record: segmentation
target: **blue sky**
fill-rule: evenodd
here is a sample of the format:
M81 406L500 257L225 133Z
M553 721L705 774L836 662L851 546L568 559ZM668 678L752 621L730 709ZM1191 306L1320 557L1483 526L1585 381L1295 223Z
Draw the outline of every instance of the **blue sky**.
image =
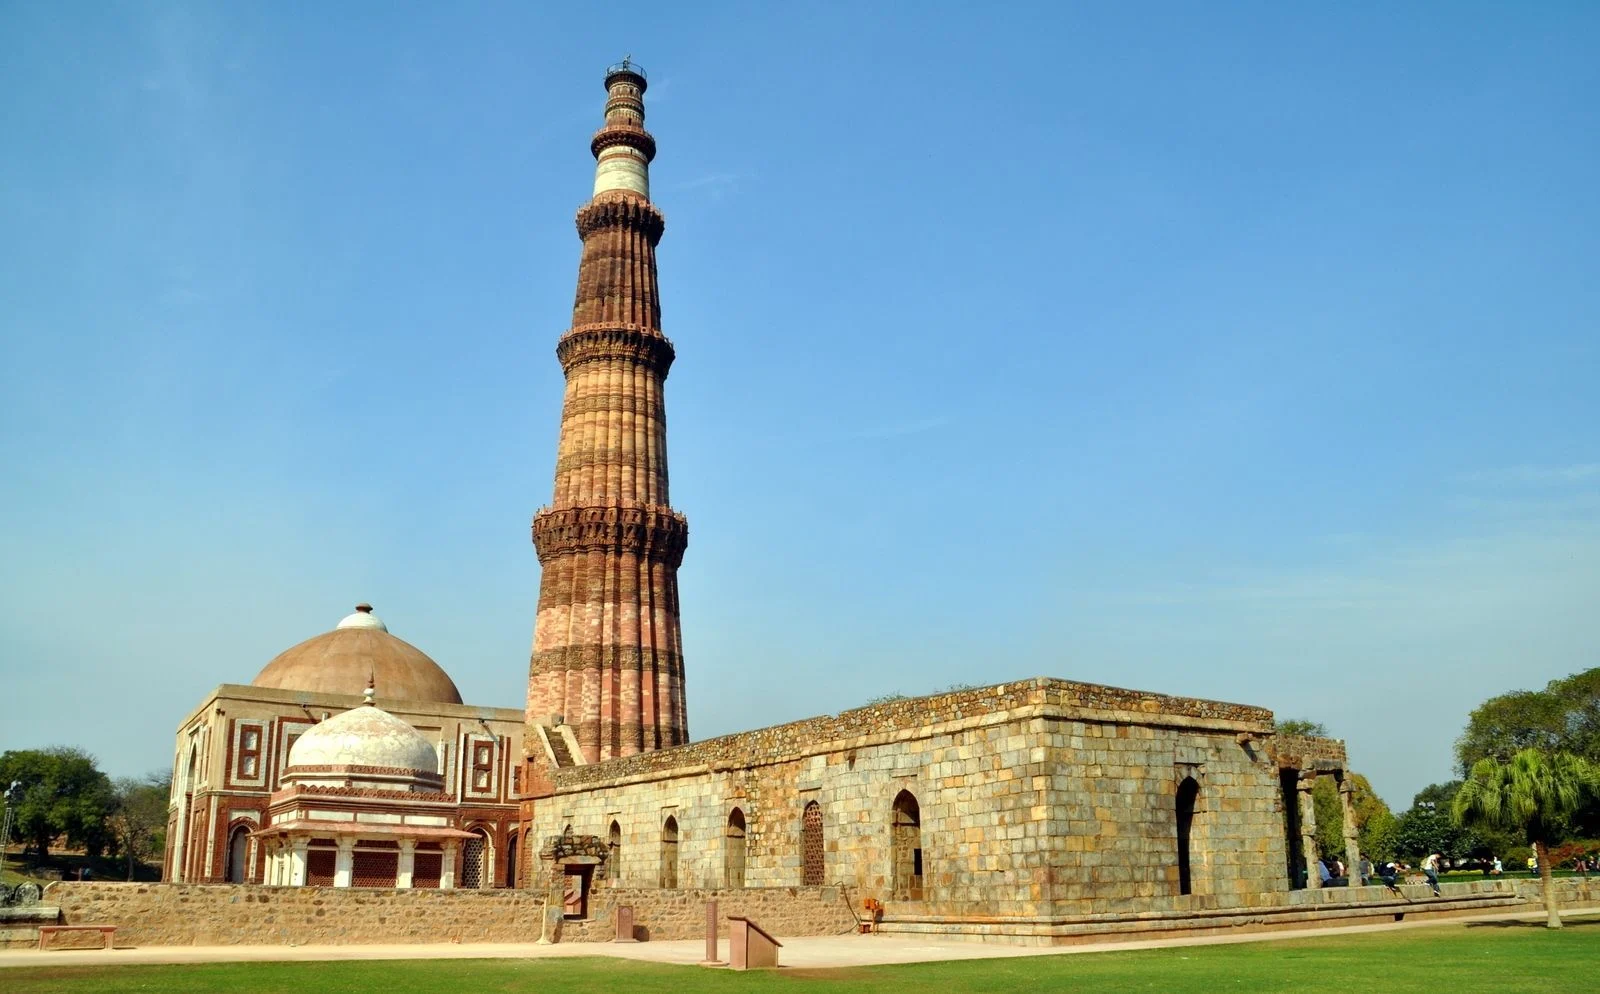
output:
M0 671L6 690L0 749L78 743L120 775L166 765L176 722L216 683L247 682L268 659L370 599L395 633L433 654L472 702L521 707L538 578L528 520L549 499L562 379L552 346L569 319L579 248L571 217L588 193L604 66L630 51L649 70L654 196L669 220L660 255L665 329L679 349L668 387L674 503L692 524L681 584L692 734L700 737L843 709L876 695L1045 674L1261 705L1326 722L1393 805L1450 773L1450 742L1482 698L1600 664L1600 273L1599 7L1587 4L732 5L264 5L35 3L0 8L0 458Z

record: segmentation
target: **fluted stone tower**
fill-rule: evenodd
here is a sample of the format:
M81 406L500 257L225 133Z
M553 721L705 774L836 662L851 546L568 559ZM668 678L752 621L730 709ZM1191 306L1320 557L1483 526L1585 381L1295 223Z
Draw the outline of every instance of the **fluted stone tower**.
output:
M529 681L527 716L530 725L548 725L556 714L570 727L585 758L590 762L678 745L688 741L676 573L687 543L687 520L669 506L664 384L675 350L661 331L655 250L665 223L649 199L648 167L655 154L655 139L643 128L646 75L628 60L606 71L605 124L590 141L597 162L593 198L577 212L577 229L583 243L572 326L556 344L566 381L552 504L536 513L532 530L542 574Z

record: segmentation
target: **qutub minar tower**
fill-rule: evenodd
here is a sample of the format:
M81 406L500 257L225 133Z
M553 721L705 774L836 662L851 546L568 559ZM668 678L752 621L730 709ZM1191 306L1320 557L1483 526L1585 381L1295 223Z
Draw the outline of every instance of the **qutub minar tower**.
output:
M558 715L571 728L588 763L688 742L677 574L687 542L687 520L669 506L664 383L675 349L661 331L655 250L665 227L662 215L649 201L648 167L655 154L655 139L643 128L646 75L626 59L606 72L605 124L591 139L597 161L592 199L577 212L576 226L583 243L572 324L555 347L566 381L552 503L535 514L531 533L542 571L526 708L529 725L550 725Z

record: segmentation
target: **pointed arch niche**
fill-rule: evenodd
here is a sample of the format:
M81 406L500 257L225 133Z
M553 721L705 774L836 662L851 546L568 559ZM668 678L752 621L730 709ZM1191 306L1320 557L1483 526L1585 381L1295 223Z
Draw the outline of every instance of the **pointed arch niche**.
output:
M734 807L728 819L725 836L725 885L729 888L743 888L745 884L745 877L747 846L746 823L744 814L740 808Z
M916 798L907 790L901 790L894 800L892 810L891 829L893 897L903 900L921 900L923 896L923 853L920 830L920 807Z

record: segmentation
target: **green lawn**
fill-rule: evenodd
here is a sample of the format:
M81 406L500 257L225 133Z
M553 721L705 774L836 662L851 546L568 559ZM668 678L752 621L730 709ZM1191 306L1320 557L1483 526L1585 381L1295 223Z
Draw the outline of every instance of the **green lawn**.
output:
M1600 974L1600 919L1575 919L1561 933L1528 924L1451 926L1371 934L1188 948L817 971L747 973L645 964L602 958L543 960L421 961L233 964L0 970L0 986L7 994L124 991L197 992L430 992L627 992L681 994L703 991L802 991L806 994L938 994L944 992L1081 991L1087 994L1207 992L1373 994L1420 992L1435 994L1593 992Z

